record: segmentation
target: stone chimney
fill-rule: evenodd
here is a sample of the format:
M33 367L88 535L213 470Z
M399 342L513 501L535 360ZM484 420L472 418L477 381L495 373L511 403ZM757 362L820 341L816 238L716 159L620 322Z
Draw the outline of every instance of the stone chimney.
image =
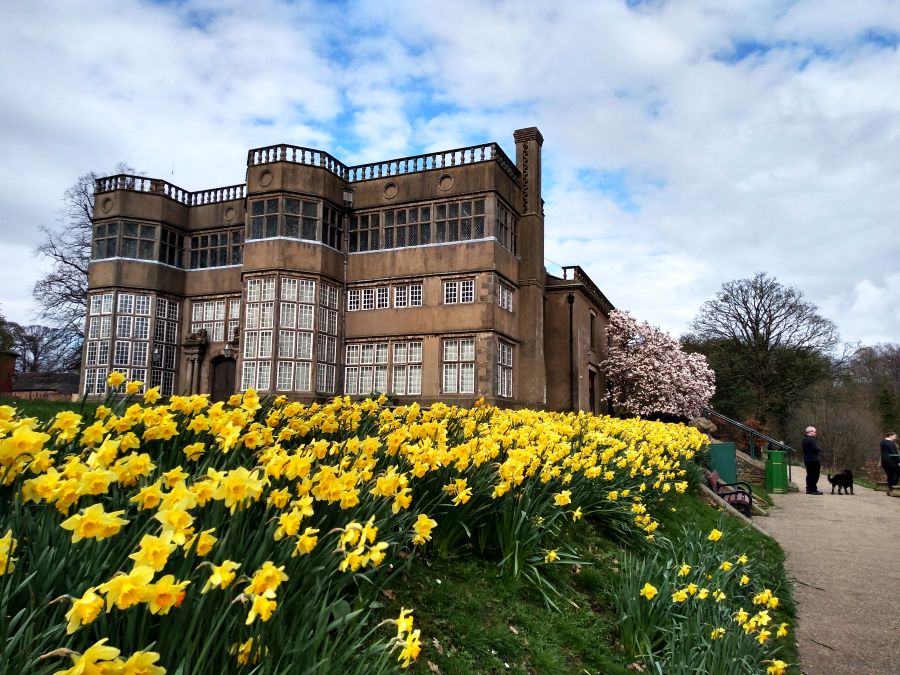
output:
M542 406L546 404L546 370L543 350L544 334L544 295L545 279L544 256L544 223L541 190L541 152L543 138L536 126L514 131L516 146L516 163L521 175L521 202L519 206L520 216L518 223L518 246L519 268L518 274L519 332L521 339L518 349L518 398L531 405Z

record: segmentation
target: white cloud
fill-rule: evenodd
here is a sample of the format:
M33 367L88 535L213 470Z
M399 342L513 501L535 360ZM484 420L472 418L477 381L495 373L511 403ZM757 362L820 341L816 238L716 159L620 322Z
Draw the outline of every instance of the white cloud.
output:
M87 170L107 170L122 161L191 190L242 182L247 148L283 142L322 148L351 164L495 140L512 154L512 130L536 124L543 132L548 259L585 268L616 305L677 335L723 282L765 271L800 290L838 325L847 340L900 342L896 197L900 192L900 15L893 0L869 0L861 5L832 0L653 3L632 11L624 2L482 2L474 0L325 3L262 1L249 10L243 3L194 0L172 4L104 0L96 3L49 2L40 13L24 5L9 5L0 32L0 145L1 208L0 250L30 251L39 240L37 224L54 222L63 190ZM0 312L22 321L29 288L17 277L0 291Z

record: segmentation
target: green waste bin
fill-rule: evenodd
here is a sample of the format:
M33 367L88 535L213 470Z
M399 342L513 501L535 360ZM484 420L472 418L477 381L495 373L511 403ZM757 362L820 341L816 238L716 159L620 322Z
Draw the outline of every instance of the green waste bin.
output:
M709 447L710 449L710 464L712 469L718 472L720 482L727 483L733 483L737 481L736 462L736 448L734 443L730 442L723 443L711 443Z
M765 468L766 488L769 492L776 493L788 493L788 481L786 459L785 460L786 452L777 450L768 450Z

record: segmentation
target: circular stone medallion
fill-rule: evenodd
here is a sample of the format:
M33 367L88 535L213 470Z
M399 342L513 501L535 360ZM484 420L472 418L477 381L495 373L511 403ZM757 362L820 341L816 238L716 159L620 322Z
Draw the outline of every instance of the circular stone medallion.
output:
M270 185L273 179L273 175L271 171L267 169L260 173L258 180L259 185L264 187Z
M392 199L396 197L398 193L398 188L396 184L392 182L390 182L384 185L383 192L384 197L388 199Z
M102 211L107 213L111 210L112 206L112 198L106 198L101 202L101 207Z
M449 173L445 173L440 176L438 180L438 188L443 191L449 191L453 186L455 181L453 176Z
M234 208L232 207L227 207L224 213L224 218L226 221L230 221L234 218L235 212Z

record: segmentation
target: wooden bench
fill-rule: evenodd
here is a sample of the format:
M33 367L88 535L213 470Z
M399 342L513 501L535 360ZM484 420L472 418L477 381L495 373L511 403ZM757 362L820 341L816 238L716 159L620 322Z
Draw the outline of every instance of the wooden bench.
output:
M721 499L736 509L745 516L751 517L753 510L753 498L752 489L749 483L741 481L733 483L724 483L720 481L718 472L714 470L708 473L709 482L712 489Z

